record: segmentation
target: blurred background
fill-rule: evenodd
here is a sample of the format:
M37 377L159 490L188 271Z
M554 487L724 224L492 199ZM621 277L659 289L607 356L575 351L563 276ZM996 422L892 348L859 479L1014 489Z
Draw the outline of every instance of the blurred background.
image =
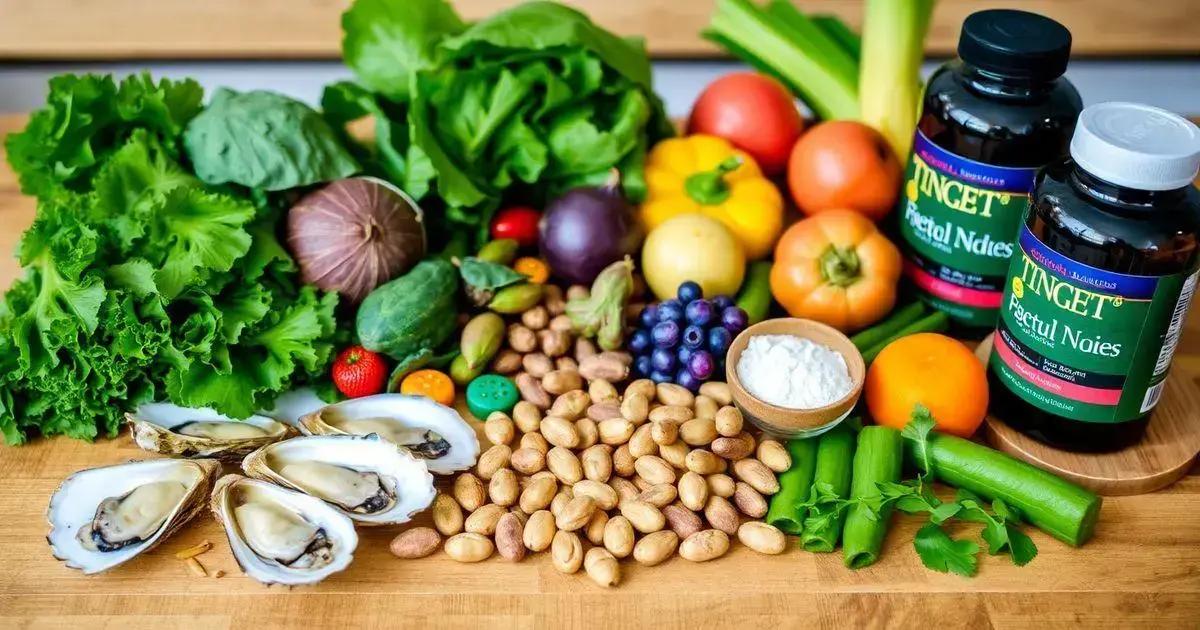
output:
M322 85L351 76L339 61L340 15L350 0L0 0L0 114L26 112L43 103L48 77L65 71L130 73L147 68L159 76L193 76L208 89L218 86L273 89L316 104ZM926 72L953 53L962 21L970 12L989 7L1019 8L1047 15L1066 25L1074 35L1074 59L1067 73L1088 104L1111 100L1139 100L1194 117L1200 116L1200 0L1025 0L1005 2L939 0L928 38ZM710 79L739 65L723 59L716 47L699 36L712 11L712 0L567 0L616 33L644 36L656 63L655 84L673 116L685 115L693 99ZM861 2L853 0L795 0L805 11L836 14L857 28L861 17ZM487 15L516 3L512 0L454 0L455 8L467 18Z

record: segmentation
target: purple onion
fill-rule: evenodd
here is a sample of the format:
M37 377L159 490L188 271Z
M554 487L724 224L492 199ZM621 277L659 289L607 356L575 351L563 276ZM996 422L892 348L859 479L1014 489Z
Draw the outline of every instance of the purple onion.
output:
M672 321L663 321L655 325L651 332L651 336L655 346L662 348L671 348L675 346L679 343L680 333L679 325Z
M575 284L590 284L605 267L627 255L635 253L641 239L641 232L634 218L634 211L622 195L618 180L615 178L606 185L595 187L580 187L568 191L547 205L539 225L539 242L542 255L555 275Z
M715 368L715 362L712 354L704 350L698 350L692 354L687 363L687 369L692 375L701 381L705 381L713 375Z

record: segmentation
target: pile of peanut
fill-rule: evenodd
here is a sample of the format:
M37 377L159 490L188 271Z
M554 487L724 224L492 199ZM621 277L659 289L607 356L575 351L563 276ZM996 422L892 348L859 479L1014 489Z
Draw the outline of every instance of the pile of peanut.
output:
M571 320L565 315L566 299L587 299L589 290L580 284L568 288L565 297L560 287L548 283L544 288L541 303L521 313L518 320L508 325L505 342L492 361L492 371L513 378L523 399L543 409L550 408L552 396L582 388L585 379L605 378L613 382L625 380L632 358L625 352L599 352L593 341L574 334Z
M756 438L745 430L741 413L731 403L727 384L709 381L697 395L678 385L640 380L629 383L621 397L609 380L595 379L584 389L565 390L544 409L527 400L518 403L511 416L495 412L485 421L484 431L492 446L480 456L475 471L459 474L449 494L439 493L432 506L433 528L413 528L397 536L391 551L402 558L429 556L446 536L445 551L454 561L479 562L496 553L508 560L521 561L528 552L550 551L554 568L569 575L583 569L596 584L613 587L621 580L618 560L632 556L639 564L654 566L677 554L690 561L703 562L726 554L733 536L758 553L777 554L785 550L785 534L760 520L767 513L767 497L780 489L775 475L791 467L790 455L778 441Z

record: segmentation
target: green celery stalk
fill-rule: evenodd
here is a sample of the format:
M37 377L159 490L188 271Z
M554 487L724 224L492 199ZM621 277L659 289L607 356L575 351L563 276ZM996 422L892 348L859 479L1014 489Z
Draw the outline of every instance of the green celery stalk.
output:
M851 341L861 352L865 352L877 344L883 342L902 329L920 319L925 311L923 303L916 301L893 311L892 315L882 322L872 327L862 331L852 336Z
M793 462L789 470L779 475L780 490L771 499L765 521L787 534L798 535L803 531L803 524L807 510L798 507L809 498L814 476L818 446L818 439L795 439L789 441L786 446Z
M816 26L826 33L833 41L837 42L856 64L861 60L861 39L846 23L836 16L828 15L813 15L809 18Z
M859 433L857 450L854 456L850 495L852 499L878 499L881 495L877 482L899 482L903 457L903 446L900 432L888 427L876 426L867 426ZM843 530L843 563L849 568L857 569L872 565L877 559L888 528L892 509L891 503L883 506L878 515L872 515L870 507L860 502L850 506Z
M717 0L716 9L704 34L719 44L733 44L729 48L735 54L748 53L753 56L747 61L754 65L763 64L771 68L819 116L826 119L856 118L859 112L858 101L857 67L838 43L793 8L789 15L786 8L774 7L771 14L748 0Z
M899 160L907 160L920 108L921 88L919 72L924 53L924 41L936 0L867 0L864 10L861 67L859 77L861 121L877 129L890 144Z
M820 436L817 449L816 464L813 485L826 484L839 499L848 498L852 479L852 463L856 437L853 431L843 424ZM846 512L835 505L825 504L812 507L809 515L825 515L829 517L822 526L805 528L801 540L802 546L806 551L828 553L834 550L842 531Z
M904 326L904 327L888 337L877 343L870 348L861 351L865 363L869 365L885 347L897 339L914 334L924 332L940 332L948 329L949 321L947 314L938 310Z

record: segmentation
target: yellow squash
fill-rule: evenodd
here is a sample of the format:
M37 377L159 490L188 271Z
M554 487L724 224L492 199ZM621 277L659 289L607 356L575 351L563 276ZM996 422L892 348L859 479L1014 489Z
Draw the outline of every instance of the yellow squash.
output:
M657 144L648 155L645 171L648 193L640 211L640 218L648 232L669 219L684 213L700 213L717 219L729 229L743 246L747 259L754 260L768 256L782 229L783 217L783 199L777 187L763 176L757 164L748 154L736 149L726 140L713 136L698 134L679 138L667 139Z

